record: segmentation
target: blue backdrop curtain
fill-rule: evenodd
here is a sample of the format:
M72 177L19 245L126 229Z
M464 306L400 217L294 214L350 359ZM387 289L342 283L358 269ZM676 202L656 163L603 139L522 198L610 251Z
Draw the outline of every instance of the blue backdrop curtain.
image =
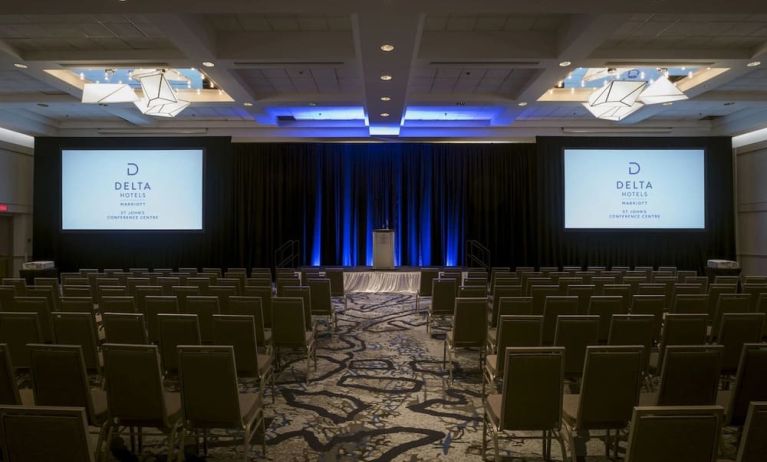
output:
M309 265L370 265L372 261L372 231L377 228L390 228L396 231L395 264L406 266L431 265L459 265L463 263L465 240L475 238L493 250L493 261L532 265L535 248L532 234L535 226L535 144L288 144L233 144L235 176L234 204L240 264L248 266L269 265L273 259L272 251L289 238L301 241L303 263Z

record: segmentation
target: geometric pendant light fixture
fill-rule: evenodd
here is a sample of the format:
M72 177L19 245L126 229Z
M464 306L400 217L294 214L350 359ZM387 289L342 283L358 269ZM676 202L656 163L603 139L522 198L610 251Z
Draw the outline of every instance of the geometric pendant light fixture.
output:
M144 115L147 115L159 117L174 117L183 110L190 105L190 102L182 100L176 100L175 102L171 102L152 105L154 106L149 106L149 100L146 98L142 98L141 100L135 103L135 104Z
M125 103L130 102L136 102L139 98L135 92L129 85L125 84L93 83L87 83L83 85L82 103L91 104Z
M602 87L594 91L590 96L588 100L590 106L595 107L602 105L632 107L637 100L640 94L645 88L648 82L640 80L612 80Z
M153 107L157 105L161 105L171 103L176 103L177 99L170 83L166 78L163 70L158 72L141 76L139 79L144 95L146 102L146 107Z
M627 117L643 107L644 104L636 102L630 106L627 106L621 103L616 103L605 103L594 106L588 103L583 103L583 106L592 113L595 117L606 120L619 121Z
M645 104L656 104L676 101L688 99L688 97L680 90L665 76L661 76L647 87L647 88L640 96L640 101Z

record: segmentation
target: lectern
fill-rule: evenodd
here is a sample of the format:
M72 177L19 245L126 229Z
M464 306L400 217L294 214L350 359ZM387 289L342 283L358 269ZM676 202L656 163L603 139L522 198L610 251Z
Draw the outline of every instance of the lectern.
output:
M394 240L395 234L393 230L387 229L377 229L373 231L373 265L374 269L394 269Z

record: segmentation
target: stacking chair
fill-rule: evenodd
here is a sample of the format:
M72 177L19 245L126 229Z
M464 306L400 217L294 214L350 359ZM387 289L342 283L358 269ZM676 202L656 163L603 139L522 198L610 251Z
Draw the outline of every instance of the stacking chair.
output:
M427 313L427 333L431 336L432 324L433 319L438 317L445 318L453 315L454 311L456 295L456 279L433 279L432 302Z
M62 285L61 288L63 297L86 297L90 298L95 294L89 285Z
M199 323L200 332L202 343L208 344L213 342L213 316L220 313L219 299L214 296L188 296L186 302L186 306L180 313L196 315Z
M537 347L541 345L541 340L543 325L543 316L519 315L501 315L498 325L498 335L496 341L494 350L499 353L487 356L484 371L484 379L483 386L487 383L494 384L496 379L503 376L503 368L505 364L503 352L509 347Z
M559 286L551 284L545 285L532 285L529 293L533 301L533 315L544 315L544 308L547 298L551 296L557 296L561 294Z
M301 298L303 303L304 313L304 319L306 323L305 327L307 331L314 331L314 325L312 316L311 293L311 289L307 286L296 286L294 287L288 287L284 288L282 297L295 298Z
M229 277L225 278L218 278L216 282L216 287L234 287L235 293L230 295L240 295L242 290L243 282L240 278L234 278Z
M40 331L45 342L53 342L53 333L51 319L51 306L47 299L43 297L15 297L13 304L13 312L29 312L37 314L40 325Z
M287 278L278 279L276 283L276 290L277 296L283 296L285 288L290 287L298 287L302 285L298 277L285 277Z
M264 322L264 314L260 297L242 296L235 296L230 298L226 312L221 313L225 315L241 315L252 316L255 324L257 346L263 351L271 352L271 335L266 333Z
M576 285L571 285L567 287L566 295L571 296L577 296L579 301L578 304L578 313L576 314L583 315L588 314L588 306L591 298L594 294L595 290L595 286L590 284L580 284Z
M151 296L157 297L158 296L162 296L162 288L159 286L146 285L148 286L136 286L134 293L134 299L137 306L138 312L142 313L146 315L147 314L146 307L146 297Z
M532 297L502 297L499 302L499 309L498 313L499 319L503 316L512 315L531 315L532 311ZM490 327L488 330L488 342L491 352L495 352L498 327ZM540 346L540 342L537 344L528 346Z
M754 311L754 312L758 313L762 313L767 315L767 293L759 294ZM762 338L767 338L767 324L766 322L762 334Z
M629 315L615 315L612 317L608 339L608 345L619 346L642 345L642 373L645 378L649 377L649 367L650 355L655 335L655 320L653 315L638 315L633 314Z
M570 450L574 462L577 456L574 443L575 435L583 435L593 430L606 430L605 443L605 455L609 458L609 447L613 444L616 459L621 430L627 427L632 415L633 408L638 403L642 377L642 346L589 346L587 348L580 394L564 394L563 407L564 426L570 442ZM611 430L615 431L614 436L610 434Z
M665 296L661 295L634 295L632 298L631 314L636 315L652 315L654 319L654 330L653 339L657 343L660 339L665 303Z
M309 372L310 360L314 359L315 371L317 365L314 334L312 330L306 329L305 312L302 298L275 297L272 301L272 345L277 355L277 363L279 367L279 354L281 348L298 349L306 353L307 368L306 373L306 383L309 383L310 376Z
M432 289L433 280L438 279L439 275L439 268L421 268L420 273L419 289L416 295L416 310L420 310L420 298L427 297L432 297L433 294Z
M744 426L736 459L736 462L762 462L767 451L767 440L764 436L767 432L767 402L750 402L749 409Z
M106 395L102 388L90 388L87 375L81 347L77 345L55 345L29 344L29 348L35 405L44 406L68 406L85 408L89 426L100 427L96 453L101 454L101 445L105 438L104 432L107 424L108 413Z
M184 449L185 430L203 430L203 435L207 435L207 430L212 428L235 429L243 432L243 461L249 461L249 447L250 441L259 427L265 434L264 404L259 393L239 393L238 389L234 349L230 346L185 346L178 347L179 369L183 414L183 428L181 434L180 448ZM263 455L267 455L265 437L262 447Z
M100 301L99 310L102 313L110 312L115 313L136 313L137 309L135 301L133 296L103 296Z
M171 289L171 295L175 296L178 300L179 310L184 311L186 304L186 298L190 296L202 296L203 294L198 286L173 286Z
M0 405L30 405L34 404L32 398L31 393L27 393L21 394L18 389L16 378L16 372L12 362L7 344L0 344Z
M142 452L142 427L151 427L159 429L162 433L168 435L167 448L168 454L166 460L172 461L175 450L175 443L182 419L180 394L176 392L164 391L158 349L155 345L108 344L103 346L107 398L109 410L109 425L107 441L111 441L113 433L126 426L131 428L131 444L133 444L133 427L138 427L138 453Z
M665 315L665 319L663 327L662 340L658 353L658 357L653 365L656 371L661 371L663 364L665 348L670 345L702 345L706 343L706 327L708 316L700 314L672 314L670 313Z
M743 426L746 419L749 403L756 401L767 401L767 344L744 344L734 383L730 389L718 392L717 403L724 406L726 410L726 425L739 428Z
M562 416L564 349L557 347L540 347L536 348L507 348L505 352L503 388L500 394L490 393L484 400L483 434L482 439L482 457L484 461L486 449L487 431L491 431L496 461L500 460L498 438L504 431L521 432L542 432L544 459L550 459L551 439L555 438L559 442L564 460L566 457L566 449L560 430L562 426ZM538 436L530 436L526 438L541 438ZM515 434L514 438L523 438L519 435Z
M27 284L25 279L21 278L3 278L0 280L0 284L7 286L12 286L15 288L15 292L17 296L24 296L26 293Z
M54 334L56 344L63 345L79 345L81 349L86 368L90 373L101 374L101 364L98 347L98 336L94 317L89 313L59 313L52 314Z
M666 298L666 288L664 284L648 283L639 283L638 288L637 295L660 295L664 296L664 301Z
M628 439L625 462L715 462L717 457L720 433L723 420L723 410L721 406L665 406L663 407L636 407L633 412Z
M447 333L444 343L443 358L443 370L447 360L450 364L449 370L449 381L453 382L453 355L456 348L479 348L479 370L483 371L486 351L488 325L487 320L487 298L457 298L455 302L452 330Z
M250 315L213 315L213 344L218 345L231 345L234 350L236 362L237 373L239 377L253 378L257 380L262 399L267 382L271 378L272 402L275 402L276 393L271 352L262 354L258 352L258 345L254 317Z
M159 345L163 371L172 375L176 374L178 370L178 364L177 345L200 345L201 341L199 323L196 315L188 314L158 314L157 319L159 338Z
M709 289L709 280L707 276L685 276L680 278L680 282L689 283L700 284L704 293L708 293Z
M12 363L17 369L25 369L29 368L31 363L29 355L28 344L42 343L43 338L39 321L39 314L31 312L0 312L0 342L7 345L10 355Z
M501 285L495 287L492 300L491 321L491 327L496 327L499 314L499 304L503 298L512 297L520 297L524 296L523 290L521 285L505 286L499 286ZM532 309L532 298L530 298L531 308ZM529 314L533 314L531 310Z
M144 320L144 315L140 313L106 313L102 315L102 323L105 334L105 342L115 344L130 344L139 345L148 344L148 337Z
M177 298L174 296L145 296L145 319L150 342L158 342L159 338L159 330L157 317L161 314L175 314L179 313Z
M329 323L334 331L337 327L337 319L333 307L331 297L331 284L329 279L309 279L306 283L310 289L311 307L311 312L312 316L327 317Z
M485 298L487 301L488 294L488 290L486 286L460 286L458 293L458 297L465 298Z
M0 310L5 311L12 311L14 298L17 295L15 287L9 286L0 285Z
M611 319L613 315L620 314L626 314L627 310L624 304L622 297L616 296L593 296L590 301L589 308L589 315L598 315L600 320L599 333L599 342L606 343L609 333Z
M708 299L708 294L676 294L672 303L672 307L671 311L674 313L683 314L709 314Z
M759 296L763 293L767 294L767 282L763 283L744 283L742 286L743 292L750 295L751 307L750 312L756 311L756 308L758 301Z
M194 276L196 277L188 277L186 281L186 286L194 287L198 287L200 294L207 294L208 289L211 284L210 278L206 277Z
M578 297L574 296L548 296L545 300L543 311L543 322L542 345L547 346L553 343L556 324L558 316L565 315L578 315Z
M102 455L95 455L89 436L86 409L81 407L39 406L0 406L0 426L3 430L0 434L0 444L3 448L4 460L10 462L93 462L100 459Z
M94 313L94 304L91 297L62 297L59 305L61 312L81 312Z
M731 284L711 284L708 289L710 314L712 321L715 314L719 301L720 295L725 294L737 294L737 285Z
M564 368L564 377L569 380L577 382L580 378L583 370L587 346L598 345L600 319L598 316L586 316L579 315L575 316L558 316L555 331L554 345L565 349Z
M249 287L244 287L243 296L252 297L258 297L261 301L261 305L264 323L264 327L267 329L271 327L272 301L273 295L271 286L257 286Z
M606 284L603 288L603 296L620 296L622 299L623 309L625 310L624 313L628 312L631 303L632 291L630 284Z
M723 293L719 296L718 301L715 306L714 316L711 329L711 335L712 339L715 339L719 332L722 316L728 313L750 313L750 294Z
M639 400L642 405L663 406L678 406L711 405L716 404L723 353L723 347L716 345L670 345L665 347L663 367L660 376L660 386L657 392L651 393L643 393Z
M233 286L221 286L216 285L208 287L207 295L212 296L218 297L219 301L219 307L224 310L228 302L230 296L235 296L239 295L237 288Z
M325 270L326 276L324 276L330 280L331 292L332 297L345 297L344 278L344 272L343 268L328 268ZM428 284L429 288L431 288L431 284Z
M717 343L723 346L724 350L721 373L725 377L734 375L736 372L743 344L760 342L765 321L765 314L761 313L727 313L722 315L720 323L720 329L716 337Z

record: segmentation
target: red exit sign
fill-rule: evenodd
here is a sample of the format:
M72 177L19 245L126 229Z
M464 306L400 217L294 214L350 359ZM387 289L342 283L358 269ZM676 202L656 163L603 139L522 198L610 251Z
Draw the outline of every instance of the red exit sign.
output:
M0 212L8 212L8 204L2 203L0 203Z

